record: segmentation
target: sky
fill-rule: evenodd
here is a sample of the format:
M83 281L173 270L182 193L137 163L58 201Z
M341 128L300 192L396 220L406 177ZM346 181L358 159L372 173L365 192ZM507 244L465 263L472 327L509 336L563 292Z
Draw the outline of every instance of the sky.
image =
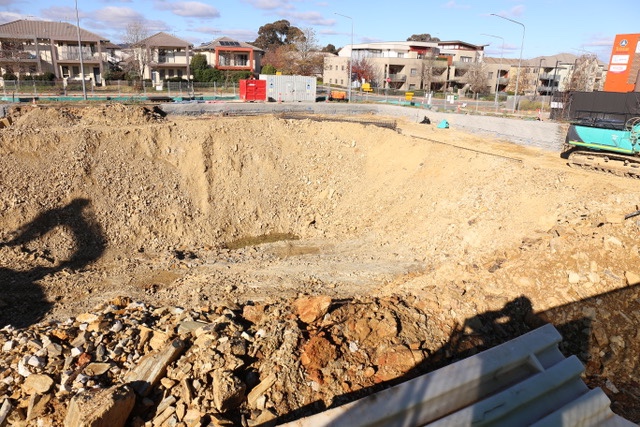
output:
M0 23L21 19L38 19L76 23L76 2L81 27L105 37L115 43L123 42L128 23L141 22L151 35L162 30L197 46L223 36L246 42L254 41L261 26L283 19L303 30L312 29L320 48L332 44L338 48L352 43L403 41L412 35L427 33L444 41L459 40L477 45L486 45L486 56L527 59L564 53L577 55L596 54L601 61L608 63L615 34L640 33L640 2L636 0L614 0L610 3L579 0L427 0L360 1L352 0L214 0L192 1L166 0L61 0L53 3L49 0L0 0Z

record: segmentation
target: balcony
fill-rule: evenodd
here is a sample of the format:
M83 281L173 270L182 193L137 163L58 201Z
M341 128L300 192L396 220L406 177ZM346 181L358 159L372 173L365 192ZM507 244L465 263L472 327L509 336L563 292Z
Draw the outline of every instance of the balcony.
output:
M473 64L473 62L459 61L455 61L454 60L453 65L456 69L464 69L466 70L470 68Z
M389 74L388 77L392 82L405 82L407 77L405 74Z
M541 73L539 79L542 80L553 80L558 81L560 80L560 76L556 73L555 75L552 73Z
M59 54L58 61L63 61L80 62L80 55L76 52L63 52ZM88 53L82 53L82 61L93 62L99 62L99 58L98 58L92 54Z

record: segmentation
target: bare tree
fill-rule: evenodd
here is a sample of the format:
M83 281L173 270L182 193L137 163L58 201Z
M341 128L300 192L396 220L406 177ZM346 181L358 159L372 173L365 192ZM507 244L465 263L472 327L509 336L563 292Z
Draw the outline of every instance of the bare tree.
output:
M131 75L135 75L136 79L142 80L151 58L151 53L148 46L142 43L146 39L149 37L149 29L145 24L139 21L135 21L127 25L123 41L129 47L125 50L129 57L125 64L125 70Z
M467 73L467 81L469 85L469 90L475 94L480 94L487 93L490 89L490 84L488 76L487 67L484 62L476 62L471 65L469 70Z
M17 39L4 39L0 44L0 61L5 64L5 73L14 75L19 82L22 73L28 69L28 65L25 61L28 57L28 53L24 51L24 41Z
M308 76L321 74L322 72L324 57L320 52L320 48L318 42L315 32L312 28L304 28L300 33L294 36L292 45L295 47L295 56L294 60L295 64L295 70L296 74Z
M585 54L576 59L572 70L566 79L565 87L565 91L578 91L591 92L594 90L595 82L595 77L599 69L598 61L596 55L590 54Z
M437 77L440 77L447 69L447 62L438 59L434 52L429 52L424 57L422 63L421 74L422 86L425 91L431 91L433 83L443 81Z

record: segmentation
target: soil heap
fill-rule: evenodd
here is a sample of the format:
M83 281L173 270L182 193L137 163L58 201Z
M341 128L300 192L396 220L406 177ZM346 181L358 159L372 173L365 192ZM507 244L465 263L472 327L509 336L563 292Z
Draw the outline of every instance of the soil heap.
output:
M0 416L6 407L6 422L59 425L69 412L75 417L78 399L108 391L131 408L130 424L156 420L153 425L249 424L291 420L351 400L513 338L548 321L563 332L565 353L578 355L586 365L585 382L608 393L614 412L640 423L638 324L640 320L638 217L624 217L638 210L637 181L569 169L557 155L432 125L400 122L397 131L365 124L261 116L251 117L169 117L150 107L110 104L90 107L14 107L11 126L0 131ZM151 378L147 365L160 356L164 369Z

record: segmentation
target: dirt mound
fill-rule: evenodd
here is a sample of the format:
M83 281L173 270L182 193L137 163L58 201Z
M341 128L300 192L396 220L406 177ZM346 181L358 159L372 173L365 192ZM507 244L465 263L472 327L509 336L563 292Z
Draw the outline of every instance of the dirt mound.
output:
M27 106L15 108L9 116L15 121L14 127L26 129L56 127L83 126L115 126L139 125L160 120L164 117L164 113L158 108L141 106L136 108L129 107L122 104L113 103L89 109L81 107L68 106L64 107L55 106Z
M107 105L97 107L31 108L14 113L14 125L0 131L0 278L0 325L28 326L41 321L75 316L121 294L154 306L180 306L187 310L213 305L229 307L272 306L274 298L294 302L299 296L320 294L331 298L331 324L319 319L298 327L296 352L287 353L284 341L272 345L304 369L304 379L321 385L314 398L325 406L354 391L407 375L410 362L385 371L373 362L387 357L376 352L388 344L385 337L367 330L396 330L394 349L420 366L426 358L437 365L434 351L447 343L442 335L485 313L499 313L512 302L526 298L531 313L544 312L613 293L639 282L637 238L640 224L623 216L638 209L636 181L569 169L556 153L547 153L431 125L399 122L396 130L365 124L264 116L244 117L166 117L140 106ZM634 392L611 391L616 383L637 384L639 378L621 379L622 372L639 372L636 359L619 369L612 364L634 348L634 337L601 328L623 304L612 299L608 310L588 310L590 339L598 352L583 350L583 361L602 353L589 369L595 384L613 384L609 394L627 410L631 406L624 401ZM283 404L279 417L311 402L310 397L293 404L282 394L272 399ZM365 295L380 299L375 303L347 304L350 313L342 315L340 301L360 301ZM280 306L268 316L289 326L289 313ZM426 329L415 328L415 309L428 317ZM618 321L638 326L634 307ZM330 364L333 358L345 366L363 366L354 373ZM465 351L484 348L474 339L464 341ZM530 326L522 320L511 328L519 334ZM356 359L356 347L365 349L367 361ZM407 308L406 314L393 313L393 305Z

